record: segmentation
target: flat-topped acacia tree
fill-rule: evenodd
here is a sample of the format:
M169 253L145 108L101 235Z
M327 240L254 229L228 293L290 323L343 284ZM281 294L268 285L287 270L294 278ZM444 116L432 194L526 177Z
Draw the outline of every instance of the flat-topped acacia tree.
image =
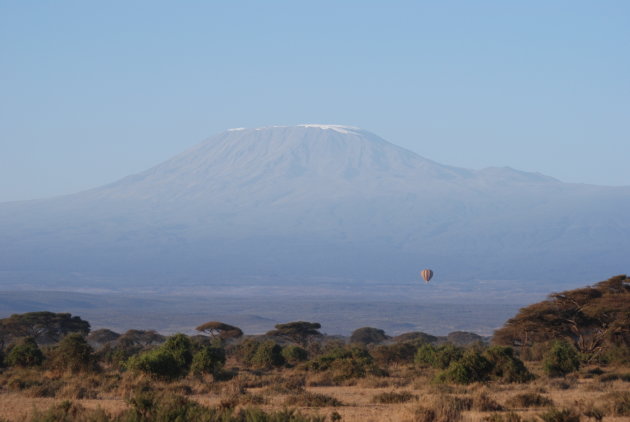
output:
M318 330L322 327L320 323L316 323L301 321L296 321L287 323L274 325L276 329L266 333L267 336L274 336L285 337L299 344L305 344L309 338L323 336Z
M235 326L230 325L222 322L216 321L209 321L195 328L197 329L195 330L205 333L209 335L213 338L218 338L222 340L232 339L241 337L243 333L241 329Z

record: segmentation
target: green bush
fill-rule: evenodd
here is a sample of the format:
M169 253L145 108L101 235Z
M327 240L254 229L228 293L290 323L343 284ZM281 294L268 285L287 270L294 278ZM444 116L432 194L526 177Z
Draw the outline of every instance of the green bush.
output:
M296 345L286 345L282 350L281 354L285 361L291 364L295 364L297 363L306 361L308 358L308 352L303 348Z
M564 341L554 341L549 349L545 354L543 360L543 369L548 376L555 377L559 377L578 370L580 366L579 356L575 348L570 344Z
M225 350L219 347L205 346L193 355L190 371L197 376L206 373L213 374L218 374L222 368L226 361Z
M81 334L77 333L71 333L64 337L53 350L52 363L53 367L64 370L68 370L74 373L93 370L97 368L95 355L92 348Z
M417 351L417 346L410 342L401 342L388 345L379 345L373 348L370 352L376 361L380 364L384 365L413 363L415 355Z
M464 349L451 344L447 344L437 347L430 344L425 344L419 347L414 360L417 365L427 365L439 369L445 369L449 367L451 363L460 359L463 355Z
M521 383L529 381L533 379L533 375L528 370L520 359L515 356L512 347L497 346L493 346L484 351L483 356L491 363L490 378L505 382L512 382Z
M354 378L361 378L369 375L385 376L387 373L376 365L372 357L366 350L359 347L352 346L348 348L339 348L317 358L309 362L308 368L317 371L329 371L336 382Z
M487 379L492 368L492 364L476 350L468 349L464 354L460 360L452 361L447 369L438 375L438 380L444 382L451 382L461 384L466 384L483 381Z
M173 380L187 375L191 367L193 358L192 351L192 343L188 337L183 334L175 334L167 339L165 343L158 348L133 356L127 361L126 366L128 369L140 371L159 379L168 380ZM199 361L199 366L203 363ZM202 370L200 366L197 370Z
M173 380L185 376L187 372L187 368L181 366L179 361L174 357L172 353L161 348L157 348L134 356L128 360L126 365L128 369L140 371L158 379L169 380Z
M282 355L282 348L275 342L271 340L259 343L254 354L251 359L251 365L257 368L270 368L284 364L284 359Z
M168 338L166 342L160 347L165 351L171 354L181 368L189 368L192 362L193 355L192 350L192 343L189 337L183 334L179 333Z
M7 365L14 366L28 367L41 365L44 359L44 355L39 348L33 337L26 337L19 340L9 351L6 358Z

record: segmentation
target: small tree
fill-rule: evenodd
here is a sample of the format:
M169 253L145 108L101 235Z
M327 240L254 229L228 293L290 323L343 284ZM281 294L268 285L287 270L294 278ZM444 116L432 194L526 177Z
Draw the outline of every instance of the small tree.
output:
M209 346L205 346L193 355L193 356L190 372L195 375L199 375L208 373L214 375L219 374L226 360L225 350L222 348Z
M284 359L281 354L282 348L278 344L270 340L258 344L258 346L254 354L251 359L251 363L254 367L261 368L270 368L284 364Z
M185 376L189 371L193 360L192 349L192 343L186 335L182 334L175 334L167 339L163 345L156 349L133 356L128 360L127 365L129 369L141 371L160 379L171 380Z
M121 335L109 329L101 329L93 331L88 335L87 340L89 344L95 347L104 345L104 344L112 342L118 339Z
M370 344L377 344L382 342L391 338L385 334L384 330L371 327L364 327L356 330L352 333L350 340L351 343L357 343L365 345Z
M179 366L187 371L191 364L193 356L192 351L192 341L184 334L178 333L168 338L162 347L164 351L171 353L178 363Z
M510 382L521 383L529 381L533 379L533 375L529 372L521 360L515 356L512 348L501 346L493 346L484 351L483 356L491 363L492 367L490 375L493 379L497 379L506 382Z
M473 349L468 349L460 359L451 362L447 369L438 377L442 380L462 384L468 384L474 382L486 381L492 368L492 364L480 353Z
M281 354L285 361L290 364L294 364L306 361L308 357L308 352L304 349L296 345L286 345L282 350Z
M56 368L70 371L74 373L96 369L96 361L93 350L82 335L77 333L72 333L62 339L53 352L52 365Z
M567 374L578 370L580 366L580 363L577 351L573 346L565 341L554 341L547 353L545 353L543 360L543 368L546 374L553 377L563 376Z
M41 365L45 357L32 337L26 337L19 340L9 351L6 358L8 365L13 366L29 367Z
M173 354L161 348L156 349L133 356L128 360L127 365L129 369L143 372L158 379L169 380L173 380L181 377L185 375L187 371L179 365Z
M423 365L427 365L439 369L446 369L451 363L460 359L463 355L463 349L451 344L447 344L437 347L430 344L423 344L418 350L414 359L416 364Z

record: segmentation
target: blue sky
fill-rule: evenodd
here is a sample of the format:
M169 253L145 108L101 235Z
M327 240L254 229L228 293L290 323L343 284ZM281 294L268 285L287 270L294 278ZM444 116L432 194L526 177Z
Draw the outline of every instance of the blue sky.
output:
M359 126L437 162L470 168L505 166L544 173L571 182L630 186L630 3L626 1L473 1L422 2L330 1L36 1L0 0L0 201L21 200L74 192L107 183L147 168L227 128L306 123L333 123Z

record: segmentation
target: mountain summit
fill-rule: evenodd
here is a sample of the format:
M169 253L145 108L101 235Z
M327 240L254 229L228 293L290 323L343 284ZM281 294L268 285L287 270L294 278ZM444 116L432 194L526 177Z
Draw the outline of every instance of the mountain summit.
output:
M518 286L548 283L543 290L626 271L630 230L630 189L567 184L543 175L518 171L507 167L470 170L439 164L388 142L369 132L348 126L307 124L303 125L227 130L148 170L103 187L47 200L0 204L0 282L6 285L19 281L52 285L74 279L83 285L98 286L193 283L290 282L318 283L337 279L342 283L392 283L417 280L419 268L430 267L436 272L436 281L467 289L479 280Z

